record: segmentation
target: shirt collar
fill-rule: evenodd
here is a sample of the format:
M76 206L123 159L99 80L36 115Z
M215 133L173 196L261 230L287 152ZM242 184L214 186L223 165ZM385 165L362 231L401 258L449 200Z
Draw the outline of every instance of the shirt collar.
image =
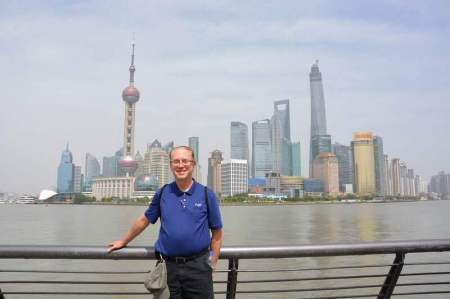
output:
M189 189L185 192L179 189L175 181L173 183L173 189L178 196L180 196L184 194L185 193L189 195L190 196L194 194L197 182L193 179L193 183Z

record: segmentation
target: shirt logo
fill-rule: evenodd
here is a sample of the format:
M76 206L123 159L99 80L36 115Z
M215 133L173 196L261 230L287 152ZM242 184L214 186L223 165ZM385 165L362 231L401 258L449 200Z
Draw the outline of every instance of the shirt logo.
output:
M202 203L195 203L195 207L196 207L200 208L202 205Z

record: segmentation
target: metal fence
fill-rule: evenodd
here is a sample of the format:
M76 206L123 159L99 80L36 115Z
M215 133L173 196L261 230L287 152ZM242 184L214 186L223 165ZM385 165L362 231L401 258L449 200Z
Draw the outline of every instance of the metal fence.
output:
M215 297L237 298L383 298L400 297L423 298L450 297L450 239L435 240L395 241L293 246L222 247L220 267L214 275ZM106 247L96 246L44 246L0 245L0 298L46 298L51 295L58 298L69 296L93 297L114 296L118 298L130 298L136 296L150 296L143 286L143 276L149 271L141 266L150 267L150 263L142 263L142 260L155 260L153 247L129 247L108 254Z

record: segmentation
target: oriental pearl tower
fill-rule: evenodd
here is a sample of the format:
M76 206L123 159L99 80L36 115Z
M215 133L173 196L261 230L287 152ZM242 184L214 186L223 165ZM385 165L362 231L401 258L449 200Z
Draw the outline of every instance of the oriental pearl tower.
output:
M124 133L123 156L119 163L121 168L127 176L133 176L134 173L138 166L138 162L134 158L134 139L135 117L135 110L136 102L139 100L140 94L138 90L134 85L134 74L135 70L134 61L134 44L132 44L131 64L129 68L130 76L129 86L124 89L122 93L122 98L125 103L125 112Z

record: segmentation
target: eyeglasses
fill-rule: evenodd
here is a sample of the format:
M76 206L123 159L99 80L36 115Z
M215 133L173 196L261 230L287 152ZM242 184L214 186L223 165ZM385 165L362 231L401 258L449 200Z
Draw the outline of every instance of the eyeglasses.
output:
M182 159L180 160L172 160L170 161L172 165L188 165L195 161L193 160Z

